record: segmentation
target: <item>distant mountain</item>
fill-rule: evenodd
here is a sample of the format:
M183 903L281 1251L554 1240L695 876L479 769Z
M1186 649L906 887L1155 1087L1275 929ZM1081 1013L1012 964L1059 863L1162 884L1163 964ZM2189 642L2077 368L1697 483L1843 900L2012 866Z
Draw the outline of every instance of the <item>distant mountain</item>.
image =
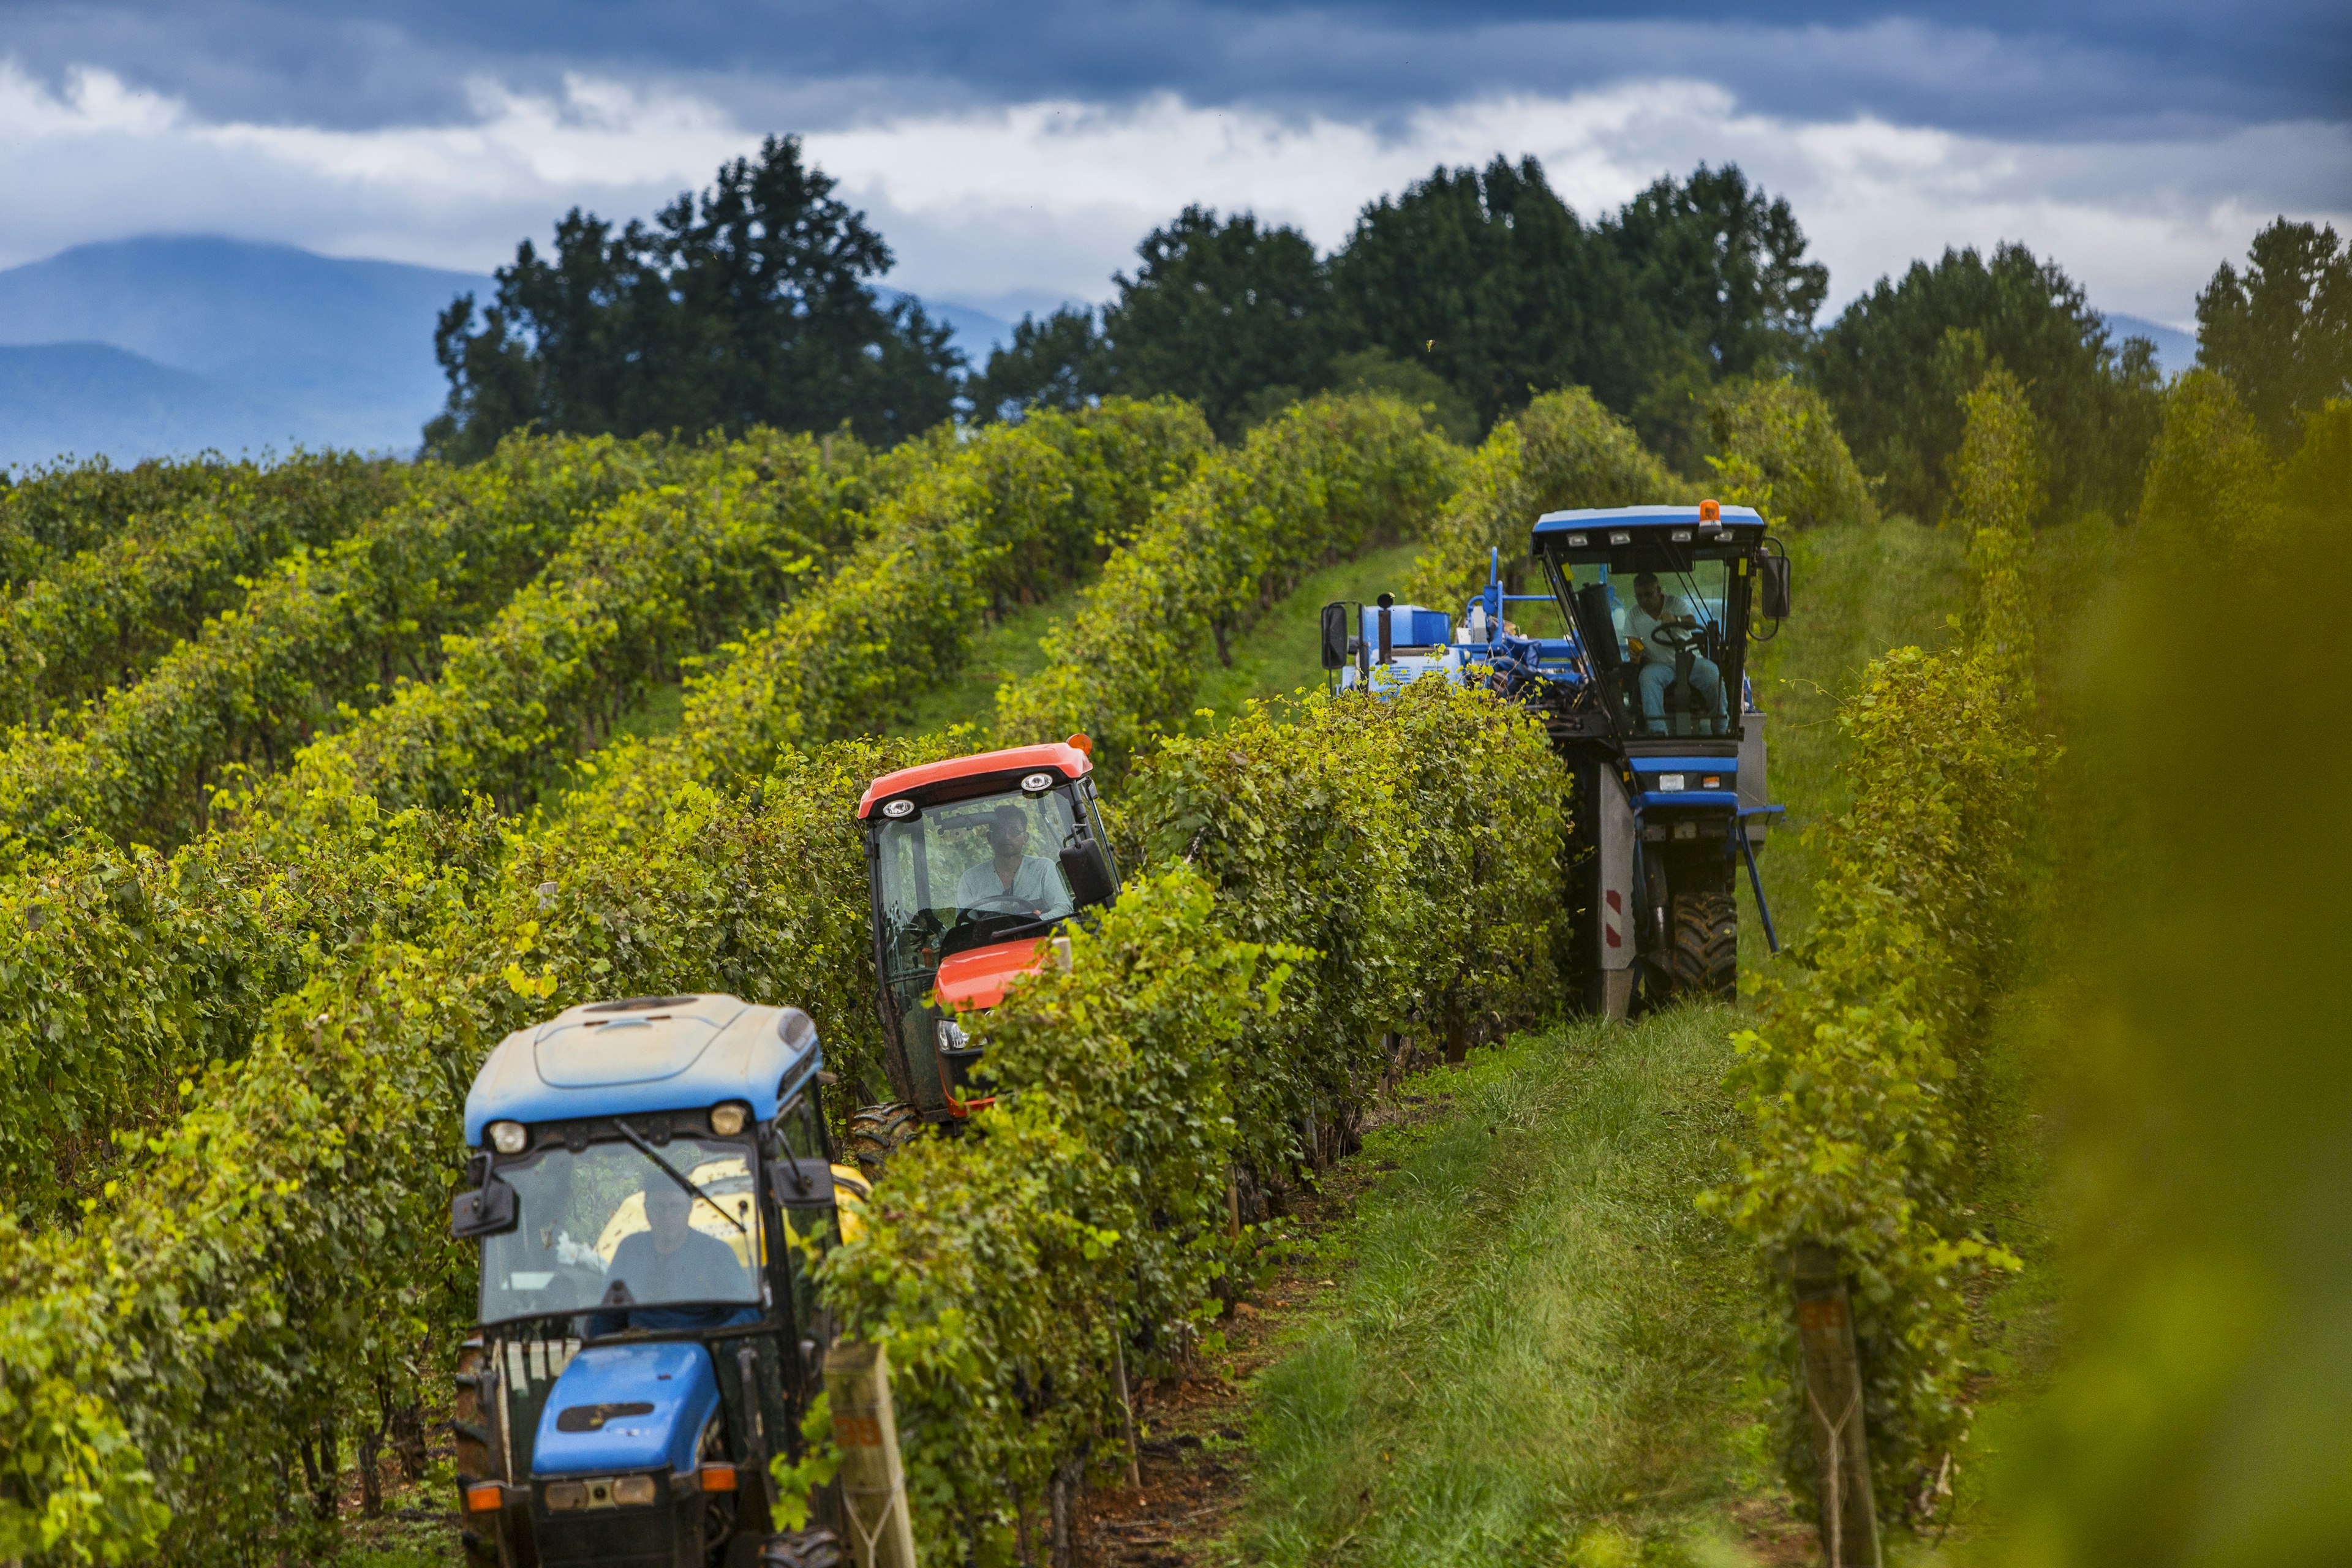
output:
M460 292L488 299L493 280L484 276L388 262L326 258L294 247L211 237L155 237L83 246L0 272L0 465L45 463L64 453L123 460L215 447L227 453L298 445L407 452L417 447L423 424L443 406L447 384L432 354L434 319ZM926 300L927 311L956 329L958 345L980 365L1011 326L985 312Z
M21 346L9 354L12 396L32 396L37 374L59 375L57 406L30 430L13 422L0 431L0 462L47 459L60 448L127 459L210 444L227 451L296 444L406 451L417 444L421 426L441 405L446 386L431 353L434 316L458 292L485 289L487 278L390 262L326 258L294 247L205 237L152 237L79 247L0 273L0 344L52 346L72 352L29 356ZM121 407L94 394L100 384L138 391ZM93 356L98 344L126 352L122 359Z
M2132 336L2147 337L2156 346L2158 366L2168 377L2194 366L2198 346L2193 333L2134 316L2110 313L2103 316L2113 340Z
M984 370L991 350L1009 343L1013 329L1010 321L977 309L935 300L920 300L928 316L935 322L944 322L953 329L955 345L965 353L974 370ZM878 287L877 291L886 304L909 296L898 290Z
M288 434L301 424L301 414L257 395L104 343L68 342L30 346L0 346L0 463L21 467L103 454L121 462L157 453L187 453L213 447L228 453L274 444L281 449L293 443Z

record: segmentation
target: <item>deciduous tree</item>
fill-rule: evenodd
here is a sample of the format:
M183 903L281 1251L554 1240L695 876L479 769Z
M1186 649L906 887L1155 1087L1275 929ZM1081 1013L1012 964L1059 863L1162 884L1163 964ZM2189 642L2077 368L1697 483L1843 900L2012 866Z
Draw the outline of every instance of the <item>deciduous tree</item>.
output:
M2063 508L2098 507L2120 517L2137 502L2144 458L2160 419L2153 343L2134 337L2117 346L2078 284L2020 244L2003 244L1987 259L1975 249L1948 250L1937 263L1915 262L1899 282L1884 278L1823 332L1811 361L1813 373L1864 471L1883 477L1885 505L1925 519L1938 515L1949 493L1949 466L1959 447L1964 420L1959 402L1995 361L2021 379L2046 439L2050 499Z
M2198 300L2199 363L2228 377L2265 439L2282 455L2292 452L2302 438L2301 416L2316 412L2330 399L2352 396L2352 249L2343 246L2333 228L2280 218L2261 232L2252 244L2243 274L2224 261Z
M848 424L862 438L887 444L950 416L962 356L913 300L884 307L869 282L891 266L890 251L861 214L835 197L834 179L803 161L798 138L768 138L758 157L728 163L707 191L683 194L648 225L635 219L619 228L576 207L557 225L551 258L524 240L512 265L497 269L495 300L478 314L472 295L460 296L439 319L435 351L451 384L447 408L425 427L427 450L461 460L486 455L504 433L528 424L556 431L634 436L653 430L740 432L756 424L803 431Z
M1213 210L1189 205L1173 221L1146 237L1137 248L1140 264L1133 276L1115 275L1118 297L1102 314L1112 382L1120 390L1181 395L1199 405L1222 437L1234 437L1253 415L1262 416L1321 386L1328 355L1328 281L1311 242L1297 228L1261 224L1248 212L1221 221Z

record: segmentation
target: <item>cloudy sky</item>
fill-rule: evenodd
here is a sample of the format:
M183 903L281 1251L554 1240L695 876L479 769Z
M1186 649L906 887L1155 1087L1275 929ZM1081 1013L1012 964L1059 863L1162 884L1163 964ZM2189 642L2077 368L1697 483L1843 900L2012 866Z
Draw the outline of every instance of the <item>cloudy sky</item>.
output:
M894 246L896 287L1005 313L1104 294L1140 235L1190 200L1297 224L1326 247L1343 239L1362 203L1444 164L1534 153L1573 205L1595 216L1663 173L1731 161L1792 202L1842 300L1915 256L2017 237L2062 260L2104 308L2181 325L2211 268L2279 212L2352 226L2352 7L2338 0L2045 0L1877 7L1838 1L1541 5L1518 0L1255 5L964 0L360 0L332 6L264 0L0 4L0 267L134 233L206 232L485 271L574 203L612 217L643 214L772 132L797 132Z

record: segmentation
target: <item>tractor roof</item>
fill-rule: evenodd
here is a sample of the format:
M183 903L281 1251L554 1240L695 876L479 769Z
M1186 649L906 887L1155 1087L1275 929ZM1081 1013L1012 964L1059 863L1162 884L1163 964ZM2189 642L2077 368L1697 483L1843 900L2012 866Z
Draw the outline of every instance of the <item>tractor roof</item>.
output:
M1696 527L1702 522L1697 504L1642 506L1611 509L1579 509L1543 513L1533 526L1535 537L1608 524L1633 527L1669 526ZM1764 521L1753 507L1725 504L1720 507L1720 522L1727 527L1762 527Z
M707 1107L728 1100L747 1101L761 1122L773 1118L785 1091L822 1064L814 1024L798 1008L751 1005L730 994L712 994L630 999L582 1005L507 1037L485 1061L467 1097L465 1120L467 1146L478 1146L489 1121L509 1120L529 1123Z
M871 783L859 802L856 816L862 820L885 797L919 791L946 782L997 773L1055 768L1072 780L1085 775L1092 769L1088 752L1067 742L1010 748L910 767L881 776Z

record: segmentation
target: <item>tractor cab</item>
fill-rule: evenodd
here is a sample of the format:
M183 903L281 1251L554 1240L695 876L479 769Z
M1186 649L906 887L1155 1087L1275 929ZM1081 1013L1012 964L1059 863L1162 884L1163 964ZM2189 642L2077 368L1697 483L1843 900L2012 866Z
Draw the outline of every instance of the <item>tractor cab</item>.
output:
M957 1121L988 1100L969 1092L979 1051L969 1046L959 1015L995 1005L1013 979L1043 966L1061 922L1111 901L1119 882L1101 821L1087 745L1083 735L1068 742L1016 747L900 770L873 781L857 807L866 837L885 1071L895 1103L862 1110L853 1124L853 1148L872 1170L895 1142L919 1124Z
M819 1096L823 1055L813 1022L797 1008L752 1005L728 994L696 994L589 1003L509 1036L488 1058L467 1099L465 1133L473 1153L451 1215L455 1235L479 1242L478 1326L460 1358L457 1407L459 1482L469 1556L509 1568L745 1568L772 1533L769 1461L797 1457L801 1418L821 1386L818 1358L832 1336L814 1292L811 1266L856 1218L866 1183L853 1169L835 1165Z
M1698 507L1650 507L1547 513L1533 530L1532 544L1561 607L1574 621L1577 643L1612 731L1634 756L1654 750L1736 753L1743 725L1744 657L1751 623L1776 622L1787 614L1786 556L1766 553L1763 520L1752 509L1706 502ZM1762 603L1751 602L1759 583Z

